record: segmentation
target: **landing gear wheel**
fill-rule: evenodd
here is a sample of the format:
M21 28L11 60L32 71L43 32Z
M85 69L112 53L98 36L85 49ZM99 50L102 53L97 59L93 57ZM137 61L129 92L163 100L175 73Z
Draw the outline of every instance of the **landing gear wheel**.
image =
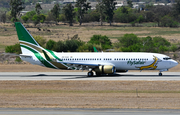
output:
M159 76L162 76L162 73L159 73Z
M89 77L92 77L93 76L93 72L91 71L87 73L88 78Z

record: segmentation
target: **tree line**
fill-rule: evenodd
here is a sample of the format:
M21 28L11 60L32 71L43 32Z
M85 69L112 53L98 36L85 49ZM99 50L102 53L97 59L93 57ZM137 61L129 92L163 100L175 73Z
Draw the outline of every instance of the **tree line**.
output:
M91 9L91 4L85 0L79 0L74 4L69 3L63 6L63 8L61 4L55 4L53 8L46 14L42 14L42 10L41 4L37 3L35 6L35 10L34 11L30 11L20 18L18 16L23 9L25 8L24 6L25 2L22 0L12 0L10 1L11 11L6 14L7 15L3 14L1 16L1 21L5 22L7 18L8 19L9 19L13 22L22 20L25 23L29 22L33 22L36 25L40 23L44 23L46 21L55 21L56 23L60 21L64 22L68 22L70 26L73 26L73 22L79 22L79 26L80 25L84 22L89 22L100 21L103 26L103 22L107 22L111 25L112 22L131 23L134 27L136 23L149 22L156 22L157 26L166 27L177 27L179 24L180 20L180 0L175 0L176 2L174 5L170 6L159 6L147 5L140 10L141 9L133 9L132 6L132 1L128 1L128 6L123 6L116 9L115 5L118 4L113 0L97 0L98 4L96 5L96 9L94 10Z
M98 35L93 35L90 40L86 43L80 40L81 39L77 36L79 35L75 35L71 38L67 40L63 41L60 40L56 42L56 41L49 39L51 40L45 41L47 40L40 36L34 36L35 40L39 43L39 45L45 48L45 49L52 50L58 52L94 52L93 46L94 48L95 46L98 51L105 51L108 49L115 49L115 51L130 52L147 52L160 53L164 53L168 51L172 51L174 52L178 50L178 47L175 45L173 45L164 38L160 37L149 37L151 36L143 37L137 37L137 35L133 34L125 34L125 35L119 38L118 37L118 42L114 43L111 43L110 39L106 36ZM19 43L17 44L8 46L5 48L5 52L14 53L20 54L21 52Z

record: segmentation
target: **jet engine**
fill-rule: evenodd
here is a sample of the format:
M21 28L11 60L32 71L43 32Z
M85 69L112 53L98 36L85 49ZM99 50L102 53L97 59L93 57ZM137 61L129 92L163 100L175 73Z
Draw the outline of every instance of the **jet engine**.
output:
M96 74L100 75L101 74L114 74L116 72L116 68L114 66L110 65L101 65L103 66L99 66L93 70L97 73Z

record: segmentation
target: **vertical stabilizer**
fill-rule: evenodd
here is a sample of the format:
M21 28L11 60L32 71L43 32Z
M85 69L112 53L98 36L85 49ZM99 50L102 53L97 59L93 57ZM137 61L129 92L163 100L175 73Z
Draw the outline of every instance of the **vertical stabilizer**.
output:
M19 22L15 22L15 25L16 29L20 44L21 48L22 54L26 54L31 52L32 53L29 49L34 48L38 48L39 50L40 46L31 35L23 25Z

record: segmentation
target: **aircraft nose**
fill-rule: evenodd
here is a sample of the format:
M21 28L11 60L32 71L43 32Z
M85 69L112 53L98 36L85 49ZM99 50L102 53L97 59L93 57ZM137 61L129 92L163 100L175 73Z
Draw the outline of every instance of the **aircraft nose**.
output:
M173 61L172 59L171 64L173 67L178 65L178 62L174 60Z

